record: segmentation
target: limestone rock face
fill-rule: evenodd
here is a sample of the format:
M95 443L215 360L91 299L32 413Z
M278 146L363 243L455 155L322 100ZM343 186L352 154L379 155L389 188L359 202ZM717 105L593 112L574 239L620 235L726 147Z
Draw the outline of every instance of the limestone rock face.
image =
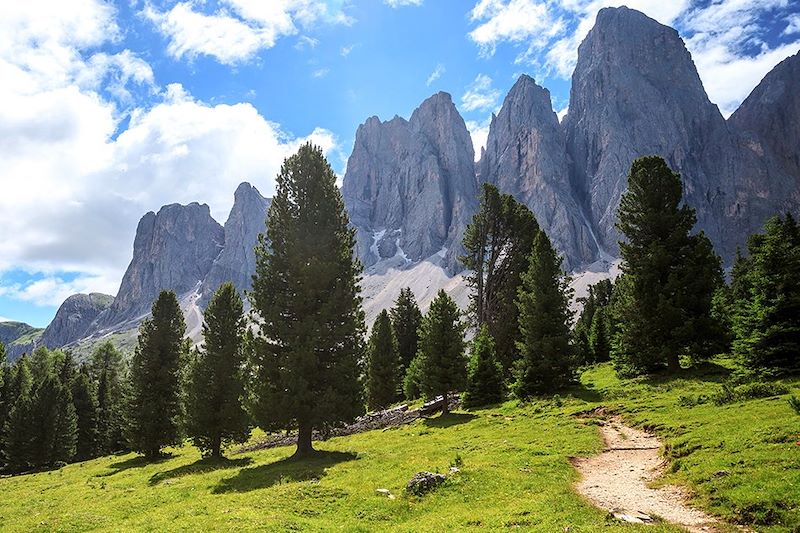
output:
M211 217L209 207L205 204L192 203L187 205L172 204L162 207L157 213L149 212L139 222L134 242L133 257L123 278L118 294L111 307L98 318L98 326L102 328L140 317L147 313L161 290L168 289L180 296L192 290L199 290L203 279L207 276L215 259L220 255L224 242L224 229Z
M454 269L458 269L456 258L461 252L461 237L476 204L477 188L474 167L474 150L469 133L449 94L439 92L422 103L408 121L399 117L383 123L374 116L359 127L343 184L343 194L352 223L357 229L357 254L367 267L390 254L402 253L411 261L418 261L447 248L447 264Z
M683 177L685 198L698 212L698 226L705 231L716 245L724 241L722 216L728 192L722 178L733 171L735 144L717 107L709 101L689 52L675 30L660 24L637 11L622 7L602 9L597 15L596 24L579 47L578 61L572 79L569 112L565 120L566 144L573 163L572 180L580 202L585 206L590 221L595 225L601 245L613 255L617 254L620 235L614 226L620 198L627 185L627 175L633 160L644 155L660 155Z
M478 165L479 180L497 185L500 191L512 194L532 210L540 226L550 237L558 251L565 257L565 267L576 266L592 261L598 252L591 226L585 218L569 178L569 163L564 134L552 106L549 91L539 86L528 75L522 75L507 95L497 116L492 118L486 147Z
M225 282L232 282L240 292L251 289L252 283L252 276L255 272L255 248L260 234L266 231L266 220L270 199L264 198L255 187L246 182L239 185L234 194L234 203L224 227L224 246L220 254L214 261L208 274L203 281L201 306L204 307L218 287Z
M39 344L52 349L59 348L84 337L97 317L111 306L114 300L113 296L97 293L77 294L68 297L59 307L53 320L47 327L43 333Z

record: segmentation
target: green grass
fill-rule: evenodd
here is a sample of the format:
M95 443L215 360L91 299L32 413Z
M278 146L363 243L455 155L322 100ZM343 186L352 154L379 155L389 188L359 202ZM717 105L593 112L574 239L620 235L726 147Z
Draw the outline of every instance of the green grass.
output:
M575 415L601 405L619 412L631 423L656 430L665 440L670 463L669 482L685 484L697 492L696 503L729 519L749 522L782 520L783 524L755 528L764 531L792 531L800 527L800 471L800 447L794 444L800 430L800 418L791 410L784 396L719 406L710 403L680 408L680 395L698 395L719 387L722 368L709 375L690 374L678 380L618 380L608 364L587 370L581 386L570 396L520 406L513 402L472 413L457 412L446 417L421 420L407 426L333 439L316 445L322 453L310 460L290 460L291 447L230 455L226 462L203 461L189 445L171 451L172 457L150 464L132 454L98 459L53 471L0 479L0 531L184 531L188 530L489 531L511 528L541 531L679 531L666 523L650 527L621 524L589 504L572 489L577 476L568 458L595 454L603 448L596 425ZM421 498L404 495L404 485L417 470L446 472L459 455L463 462L460 472L434 492ZM390 499L374 491L387 487L397 498ZM790 394L800 392L797 381L789 382Z

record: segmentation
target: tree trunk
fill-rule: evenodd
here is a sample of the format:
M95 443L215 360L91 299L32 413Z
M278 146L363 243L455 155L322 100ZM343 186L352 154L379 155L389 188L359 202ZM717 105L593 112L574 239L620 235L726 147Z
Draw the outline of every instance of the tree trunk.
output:
M448 392L445 391L443 394L443 403L442 414L448 414L449 412L449 407Z
M221 458L221 438L219 435L215 435L212 439L212 448L211 452L212 458L217 459Z
M306 422L299 422L298 427L297 448L294 457L303 457L315 453L312 444L312 425Z

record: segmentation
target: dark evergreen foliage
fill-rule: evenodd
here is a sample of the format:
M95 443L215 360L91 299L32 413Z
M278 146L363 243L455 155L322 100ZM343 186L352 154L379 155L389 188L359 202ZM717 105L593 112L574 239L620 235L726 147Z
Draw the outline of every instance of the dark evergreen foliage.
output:
M611 331L613 327L611 323L611 315L607 308L611 302L614 285L611 280L606 279L588 287L588 295L584 298L577 299L584 305L573 329L573 340L577 357L581 364L590 364L609 360L610 354ZM600 338L601 342L599 352L594 349L591 340L593 327L597 332L606 334L606 339ZM604 310L602 317L597 319L597 326L595 326L595 316L599 310Z
M448 412L447 401L449 392L463 389L466 384L466 359L464 355L464 342L463 338L466 325L461 321L461 312L456 304L444 290L440 290L423 319L420 329L419 349L417 358L419 386L426 398L433 398L440 395L445 397L444 413Z
M114 453L128 448L125 433L125 414L127 383L127 377L122 353L117 350L111 342L107 342L100 345L93 353L91 359L91 372L96 383L97 409L98 454L105 454Z
M568 287L568 279L562 270L562 259L558 256L544 232L538 232L527 272L523 275L517 298L520 328L522 339L516 344L521 355L515 366L513 393L519 398L552 392L563 388L574 380L576 361L573 352L570 329L571 313L569 306L571 291Z
M788 214L784 217L775 217L766 222L764 234L754 234L748 241L749 258L739 258L734 269L731 288L733 304L734 350L748 368L759 372L774 373L795 372L800 371L800 270L800 229L792 216Z
M88 367L83 366L71 382L72 399L77 419L77 427L75 455L76 460L81 461L96 457L99 453L98 410L98 403L95 388Z
M14 364L10 377L10 385L8 393L10 400L8 418L5 425L4 462L7 469L13 472L26 470L32 463L29 455L33 429L33 423L31 415L31 396L33 383L28 356L24 354Z
M246 326L243 311L243 303L233 283L224 283L217 290L210 301L204 315L203 332L205 344L197 351L190 373L187 398L187 434L205 456L220 457L222 449L231 443L243 443L249 436L249 418L243 406L244 394L244 331Z
M38 385L33 395L30 412L29 443L28 457L30 466L36 467L51 466L71 461L75 457L77 438L77 418L69 386L61 381L60 377L51 372Z
M341 194L336 185L336 176L319 148L307 144L285 161L277 178L277 190L269 210L266 235L262 234L257 249L257 263L250 300L260 323L259 333L254 339L252 353L254 373L251 396L255 399L250 411L258 425L266 430L298 427L298 456L313 452L311 440L313 428L324 429L351 420L363 412L361 365L364 353L364 322L359 283L361 265L354 257L355 233L350 226Z
M397 400L399 384L399 366L397 341L393 332L391 320L387 311L383 310L377 317L372 329L367 348L367 405L369 410L379 410L387 407Z
M474 408L502 402L504 398L505 390L502 367L496 358L494 342L488 332L488 328L483 325L472 343L467 375L467 385L463 397L463 405L467 408Z
M485 182L482 191L480 208L465 231L463 242L467 254L460 259L469 272L467 281L471 289L471 304L469 310L472 324L477 328L486 325L495 342L498 358L506 371L510 371L517 356L516 343L520 338L517 316L518 310L514 303L521 278L527 267L534 240L539 232L539 227L531 211L509 194L501 194L495 186Z
M713 296L722 283L720 260L715 254L709 240L702 232L694 235L690 233L696 221L694 209L682 204L682 186L680 176L672 171L660 157L644 157L633 162L628 181L628 191L622 196L617 226L627 239L620 243L623 271L628 279L628 285L620 297L618 304L619 331L614 344L613 355L617 369L624 374L648 373L666 367L673 371L680 369L679 358L683 354L695 360L710 356L724 347L724 332L722 326L710 315Z
M390 311L392 326L397 343L399 363L399 375L403 376L416 355L418 347L418 331L422 318L422 314L420 310L410 287L402 288L394 306Z
M130 372L131 390L128 408L128 442L133 450L153 459L159 456L163 447L180 443L183 435L184 409L182 398L182 365L185 360L184 345L185 326L183 316L176 297L172 291L162 291L152 307L152 316L140 325L138 342L132 359Z

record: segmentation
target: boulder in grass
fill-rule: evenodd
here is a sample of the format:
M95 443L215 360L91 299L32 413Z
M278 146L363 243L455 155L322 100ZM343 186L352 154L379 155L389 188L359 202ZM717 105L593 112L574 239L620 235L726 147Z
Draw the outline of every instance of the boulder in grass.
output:
M433 490L446 481L446 476L443 474L427 472L423 471L415 474L406 486L406 491L417 496L421 496Z

